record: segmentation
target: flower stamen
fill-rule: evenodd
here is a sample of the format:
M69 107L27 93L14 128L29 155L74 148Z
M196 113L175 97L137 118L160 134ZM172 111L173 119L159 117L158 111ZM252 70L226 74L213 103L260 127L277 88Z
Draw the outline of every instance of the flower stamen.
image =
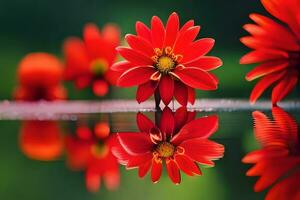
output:
M167 158L172 157L175 152L176 149L174 145L168 142L161 142L157 147L155 151L156 151L159 156L163 158Z

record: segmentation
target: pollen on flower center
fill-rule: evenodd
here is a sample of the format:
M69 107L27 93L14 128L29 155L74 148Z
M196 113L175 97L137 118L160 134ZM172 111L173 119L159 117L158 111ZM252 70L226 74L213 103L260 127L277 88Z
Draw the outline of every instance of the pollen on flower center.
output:
M171 47L167 47L162 50L158 48L155 49L155 56L152 57L153 60L155 64L154 64L157 70L161 72L166 74L176 67L177 63L179 62L182 57L181 55L175 55Z
M163 142L161 143L157 146L156 151L160 157L167 158L173 156L173 155L175 151L175 146L168 142Z
M162 72L168 72L172 69L174 68L175 64L174 60L171 58L167 56L163 56L159 58L157 63L156 65L158 70Z

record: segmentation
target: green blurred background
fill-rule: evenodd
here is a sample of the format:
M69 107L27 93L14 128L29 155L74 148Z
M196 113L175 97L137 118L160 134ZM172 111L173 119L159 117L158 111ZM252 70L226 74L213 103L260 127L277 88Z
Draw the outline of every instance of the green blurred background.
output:
M25 0L0 0L0 72L1 76L0 93L0 99L7 99L11 98L11 92L16 84L16 79L15 75L17 64L24 55L30 52L43 51L53 53L61 57L61 49L62 43L66 37L74 35L81 36L82 28L86 22L93 22L101 26L108 22L112 22L116 23L121 27L123 36L127 33L135 33L134 27L137 20L142 21L149 25L150 20L153 15L158 15L165 21L171 12L175 11L179 13L182 24L190 19L195 19L196 24L202 27L199 37L211 37L216 39L216 44L211 54L222 58L225 64L215 72L220 79L220 85L219 90L211 92L198 92L198 97L243 97L247 98L253 84L245 81L244 77L246 72L250 70L251 66L243 66L238 64L239 58L248 51L239 41L240 37L247 34L242 28L242 25L249 22L248 14L255 11L262 13L266 13L260 4L259 0L248 0L244 1L236 0L155 0L147 1L129 0L125 1L121 0L112 0L108 1L96 0L75 0L71 1L61 0ZM77 92L71 84L67 84L70 99L83 99L91 97L90 92L83 91ZM118 90L113 97L124 98L133 98L135 95L135 88Z

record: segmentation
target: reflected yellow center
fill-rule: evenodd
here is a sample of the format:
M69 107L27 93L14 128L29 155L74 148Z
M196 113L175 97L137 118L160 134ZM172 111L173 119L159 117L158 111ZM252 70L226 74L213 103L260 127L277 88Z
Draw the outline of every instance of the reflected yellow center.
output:
M91 148L92 153L95 157L100 158L102 158L106 156L109 151L108 147L104 144L94 144Z
M159 156L164 158L168 158L172 156L173 156L173 155L175 151L175 149L174 145L170 144L172 143L167 142L163 142L161 143L157 146L156 151L159 155Z

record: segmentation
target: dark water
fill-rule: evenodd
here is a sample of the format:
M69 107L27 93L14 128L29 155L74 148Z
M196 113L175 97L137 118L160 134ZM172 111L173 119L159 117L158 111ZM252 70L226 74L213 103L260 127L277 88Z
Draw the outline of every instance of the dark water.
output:
M263 148L254 136L253 111L258 110L250 107L247 109L230 109L202 109L205 111L197 111L195 119L206 116L217 115L219 120L218 129L209 139L225 146L224 157L215 161L215 167L206 167L200 165L203 175L191 177L181 173L182 180L180 185L174 185L170 180L165 169L159 182L155 184L152 183L149 174L142 179L138 177L136 169L126 170L124 166L120 166L121 171L120 184L118 188L112 191L108 190L103 182L98 192L88 192L86 188L84 170L74 171L66 164L68 156L64 138L75 135L76 130L81 126L89 127L93 132L96 124L103 121L109 125L111 134L119 132L138 132L136 117L137 112L127 112L115 110L111 113L99 113L95 112L59 114L57 119L44 114L41 118L45 120L39 120L20 114L13 113L13 115L18 116L18 120L4 119L0 121L1 138L0 143L1 148L0 155L1 160L0 171L0 198L12 200L17 199L45 200L62 199L82 200L87 199L194 199L222 200L249 199L264 199L269 191L282 179L276 181L269 187L261 192L254 192L253 187L258 178L245 176L247 171L253 165L241 163L242 158L251 151ZM285 105L283 111L289 115L294 121L300 122L299 108ZM153 110L149 106L147 109L138 109L150 119L155 122L155 112L146 110ZM260 111L273 120L271 109L266 107ZM45 125L33 125L34 128L24 128L26 123L41 124ZM276 125L267 126L265 132L269 133ZM4 113L2 109L2 118L8 117L8 112ZM298 152L288 154L298 156ZM294 152L288 145L287 149ZM27 134L27 141L23 135ZM289 176L295 176L291 172ZM287 144L290 139L286 139Z

